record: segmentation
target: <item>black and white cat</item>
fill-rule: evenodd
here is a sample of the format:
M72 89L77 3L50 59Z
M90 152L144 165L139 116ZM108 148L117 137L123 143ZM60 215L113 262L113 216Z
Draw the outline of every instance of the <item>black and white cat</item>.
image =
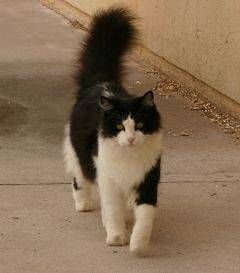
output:
M72 111L69 124L66 128L66 136L64 144L64 152L67 169L73 176L73 194L76 211L89 211L93 209L93 205L91 197L91 187L94 182L98 184L101 198L102 218L107 235L106 241L108 245L124 245L128 243L126 228L126 220L131 209L134 213L135 221L130 240L130 251L138 254L145 250L149 242L154 219L157 201L157 190L160 177L160 166L162 130L160 116L155 106L153 92L149 91L142 96L132 96L122 87L122 75L123 70L122 57L136 43L137 31L134 25L134 17L126 10L122 8L113 8L99 13L94 16L79 59L79 69L77 77L77 81L79 88L75 104Z

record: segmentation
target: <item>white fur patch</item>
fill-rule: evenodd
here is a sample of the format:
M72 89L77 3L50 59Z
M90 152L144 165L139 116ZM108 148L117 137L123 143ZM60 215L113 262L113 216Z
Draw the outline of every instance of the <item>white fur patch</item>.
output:
M98 176L102 177L102 176L112 180L119 188L123 192L125 196L129 196L132 191L133 187L138 185L142 182L144 178L146 173L155 165L161 154L162 146L162 132L161 130L157 132L150 135L144 135L144 143L141 145L132 145L120 146L114 139L108 138L105 139L99 136L98 145L98 157L96 161L97 169ZM98 183L103 183L105 182L98 179Z

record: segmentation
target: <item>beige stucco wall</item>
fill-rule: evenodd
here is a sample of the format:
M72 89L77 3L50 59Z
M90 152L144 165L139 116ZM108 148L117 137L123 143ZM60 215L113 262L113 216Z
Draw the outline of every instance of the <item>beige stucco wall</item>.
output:
M139 1L135 0L93 0L67 0L65 1L85 12L86 13L91 15L93 12L100 8L105 8L109 7L113 5L123 4L123 5L131 7L132 9L136 11L137 3Z
M92 14L96 9L118 3L130 6L138 15L142 20L142 40L145 47L160 56L196 77L227 96L240 103L240 1L232 0L180 0L143 0L139 1L135 0L124 0L120 1L112 0L94 0L90 1L76 0L66 0L70 3L88 14Z

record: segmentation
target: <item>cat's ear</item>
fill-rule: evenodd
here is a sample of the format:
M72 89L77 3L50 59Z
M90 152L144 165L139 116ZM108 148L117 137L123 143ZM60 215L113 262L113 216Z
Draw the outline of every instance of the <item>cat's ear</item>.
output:
M110 101L112 100L104 96L101 96L100 99L99 104L102 110L106 111L111 110L114 106L112 101Z
M153 106L154 104L154 95L152 91L149 91L145 93L142 97L142 103L145 105L149 106Z

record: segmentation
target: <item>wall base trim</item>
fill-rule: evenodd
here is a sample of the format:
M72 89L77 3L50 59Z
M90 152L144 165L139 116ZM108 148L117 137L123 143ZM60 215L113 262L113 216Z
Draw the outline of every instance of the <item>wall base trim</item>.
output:
M227 112L236 117L240 119L240 104L223 94L217 90L211 87L202 81L193 76L187 72L178 67L159 56L147 49L141 46L137 47L137 54L145 61L150 65L166 74L171 78L182 84L191 90L196 90L201 97L206 99L213 103L225 112Z

